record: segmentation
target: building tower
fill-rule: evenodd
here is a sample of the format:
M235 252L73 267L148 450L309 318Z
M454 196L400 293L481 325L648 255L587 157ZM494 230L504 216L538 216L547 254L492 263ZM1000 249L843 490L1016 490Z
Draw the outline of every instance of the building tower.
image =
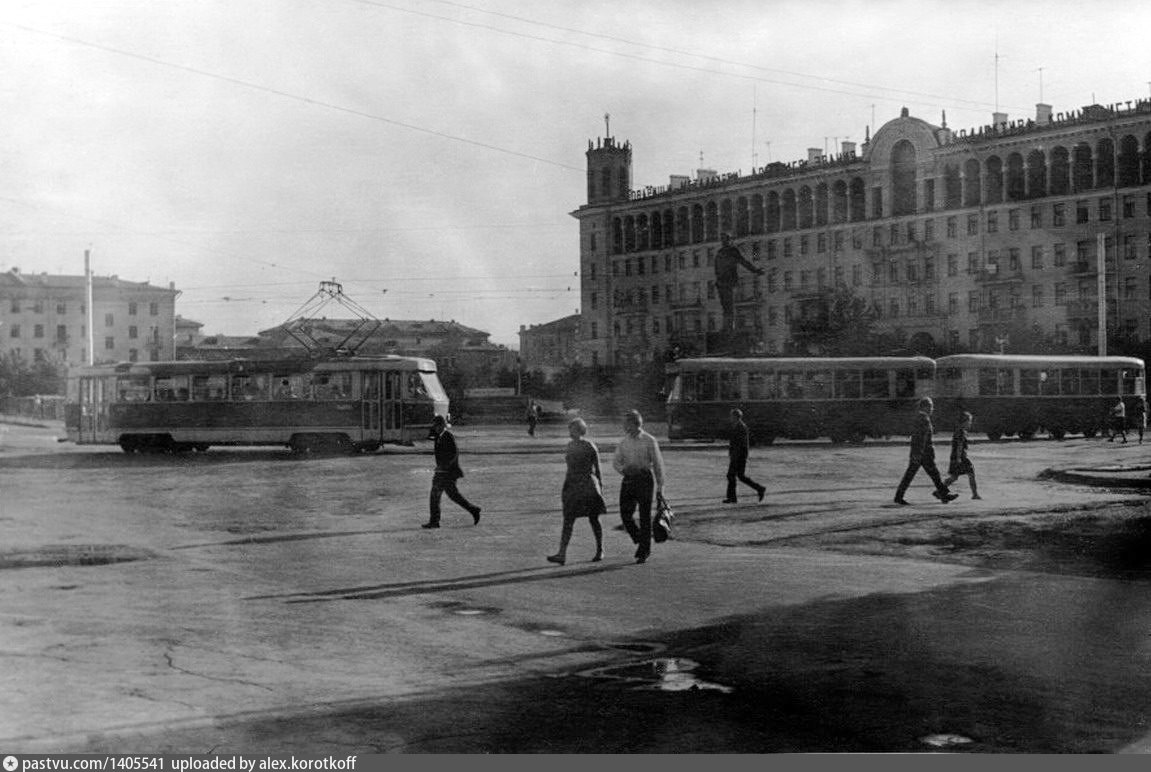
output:
M589 139L587 154L587 177L588 205L597 205L628 201L631 182L631 168L632 156L630 143L617 144L614 137L609 135L597 140L595 147Z

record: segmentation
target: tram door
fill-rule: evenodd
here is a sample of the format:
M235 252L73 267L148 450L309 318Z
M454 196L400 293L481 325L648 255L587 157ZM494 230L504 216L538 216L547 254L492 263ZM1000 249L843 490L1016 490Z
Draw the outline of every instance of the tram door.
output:
M107 424L106 412L107 408L103 395L103 380L98 378L82 378L80 382L80 418L79 439L80 443L93 443L97 441L99 430Z
M362 441L376 441L380 440L381 420L381 373L377 371L362 372L362 395L361 399L362 413Z
M403 428L402 411L403 379L404 373L397 371L384 372L383 417L385 430L389 437L396 438Z

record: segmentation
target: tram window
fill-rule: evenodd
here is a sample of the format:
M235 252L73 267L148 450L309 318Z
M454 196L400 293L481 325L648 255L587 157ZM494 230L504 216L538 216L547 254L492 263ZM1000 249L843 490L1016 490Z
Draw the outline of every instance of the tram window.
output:
M862 376L862 385L863 397L885 399L889 398L889 387L888 372L885 370L864 370Z
M233 400L252 401L268 399L269 376L265 374L258 374L254 375L236 375L232 377L231 386L231 395Z
M352 398L352 373L347 371L338 372L321 372L312 374L312 385L315 400L343 400Z
M1099 371L1090 369L1085 369L1081 371L1081 385L1082 393L1088 395L1094 395L1099 394Z
M380 393L380 378L378 373L374 372L364 372L360 375L363 386L363 399L371 401L378 400Z
M748 397L753 400L772 399L777 396L775 386L774 373L768 372L752 372L748 374Z
M861 393L861 372L856 370L843 370L834 372L835 384L834 390L836 398L851 399L856 399L860 397Z
M682 373L679 377L681 388L681 399L685 402L692 402L697 399L696 382L696 374L691 372Z
M801 385L801 373L793 372L782 372L780 375L780 388L781 396L790 399L798 399L802 397L803 393Z
M1140 393L1140 382L1143 378L1143 371L1137 369L1121 370L1122 393L1130 395Z
M827 371L814 371L805 373L805 380L803 388L805 397L822 399L831 397L831 373Z
M304 385L302 375L274 375L272 384L273 399L284 400L307 399Z
M719 372L719 397L721 401L735 401L741 398L739 386L739 373L731 372Z
M714 401L716 398L716 373L704 371L697 374L697 399L700 401Z
M418 373L413 372L408 374L406 385L406 397L411 398L426 398L427 394L422 381Z
M121 402L145 402L151 400L151 385L149 376L130 376L118 378L116 388L117 400Z
M224 401L227 397L227 375L199 375L192 377L192 400L197 401Z
M1021 395L1033 396L1040 394L1041 371L1033 369L1020 369L1020 384L1019 389Z
M180 401L187 401L189 397L188 376L161 376L156 378L154 387L155 401L165 402Z
M915 372L911 370L898 370L896 373L896 396L899 398L906 398L915 396Z
M1117 370L1102 370L1100 373L1100 389L1102 394L1107 395L1114 395L1119 394L1121 372Z
M1060 393L1066 395L1076 395L1081 393L1080 376L1079 369L1063 369L1060 374Z
M998 393L997 382L997 370L994 368L979 368L978 382L979 394L982 396L993 396Z

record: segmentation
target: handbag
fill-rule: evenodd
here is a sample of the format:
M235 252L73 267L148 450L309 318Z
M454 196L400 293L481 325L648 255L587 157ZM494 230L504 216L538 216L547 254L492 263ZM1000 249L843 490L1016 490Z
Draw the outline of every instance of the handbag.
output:
M657 494L656 513L652 526L652 538L657 543L663 543L672 537L672 524L674 517L674 511L672 507L665 497L661 494Z

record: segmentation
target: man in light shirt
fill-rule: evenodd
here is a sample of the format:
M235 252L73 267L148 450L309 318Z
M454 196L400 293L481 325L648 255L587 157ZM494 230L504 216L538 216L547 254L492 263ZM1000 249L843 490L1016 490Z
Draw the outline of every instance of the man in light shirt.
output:
M642 430L643 419L638 411L631 410L624 416L623 425L625 436L620 440L613 458L613 468L623 476L619 497L620 514L624 527L632 539L638 546L635 555L636 563L644 563L650 554L652 537L652 510L653 494L663 492L663 461L658 444L653 436ZM635 524L634 513L638 506L639 513L639 527Z

